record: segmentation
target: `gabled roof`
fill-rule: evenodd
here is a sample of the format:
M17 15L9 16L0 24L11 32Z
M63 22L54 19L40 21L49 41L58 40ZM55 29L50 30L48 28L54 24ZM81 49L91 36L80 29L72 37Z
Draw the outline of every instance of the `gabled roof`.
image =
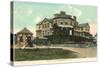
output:
M25 27L25 28L18 32L17 34L34 34L32 32Z
M36 25L39 25L47 21L51 23L52 21L52 19L44 18L41 22Z
M79 27L83 27L88 26L90 25L87 23L83 23L85 24L79 24Z

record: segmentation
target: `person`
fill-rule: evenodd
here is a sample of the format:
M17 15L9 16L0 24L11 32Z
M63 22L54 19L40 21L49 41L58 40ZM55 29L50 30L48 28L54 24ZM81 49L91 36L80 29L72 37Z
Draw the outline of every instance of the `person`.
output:
M29 47L33 47L33 46L32 42L31 37L27 37L27 43Z

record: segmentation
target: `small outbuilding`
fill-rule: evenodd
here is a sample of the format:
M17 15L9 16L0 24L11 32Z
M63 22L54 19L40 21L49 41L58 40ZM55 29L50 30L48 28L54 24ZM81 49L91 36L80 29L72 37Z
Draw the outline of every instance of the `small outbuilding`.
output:
M17 33L16 34L16 41L17 45L15 46L20 47L32 47L33 46L32 43L33 37L33 33L25 27L24 29L23 29Z

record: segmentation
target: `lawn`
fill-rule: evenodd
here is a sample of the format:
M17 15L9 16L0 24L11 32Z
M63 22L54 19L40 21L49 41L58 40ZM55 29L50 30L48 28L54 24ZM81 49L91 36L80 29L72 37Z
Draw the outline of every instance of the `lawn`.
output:
M33 49L15 49L15 61L24 61L37 60L44 60L57 59L62 59L67 58L65 59L70 58L77 58L78 57L76 52L71 51L67 50L64 50L60 48L37 48Z

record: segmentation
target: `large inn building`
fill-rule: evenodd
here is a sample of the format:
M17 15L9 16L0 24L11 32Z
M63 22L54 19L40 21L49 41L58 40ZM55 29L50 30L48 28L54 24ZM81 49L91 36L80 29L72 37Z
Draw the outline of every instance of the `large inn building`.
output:
M62 11L58 14L54 14L54 17L50 19L46 18L45 18L40 22L36 25L36 34L37 38L42 39L47 39L47 41L49 41L51 43L77 43L88 42L92 41L92 36L89 32L90 28L89 24L87 23L80 24L77 20L76 16L69 15L67 14L63 11Z

